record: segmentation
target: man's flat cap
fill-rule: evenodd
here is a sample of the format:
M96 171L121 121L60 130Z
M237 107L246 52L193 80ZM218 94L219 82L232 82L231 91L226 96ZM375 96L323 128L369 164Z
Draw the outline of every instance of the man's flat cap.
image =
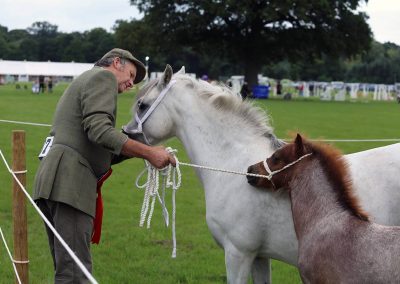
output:
M142 81L144 78L146 74L146 69L144 64L139 60L132 55L129 51L118 48L115 48L105 54L101 59L101 60L107 58L117 57L126 59L130 61L136 66L137 70L136 76L134 82L136 84Z

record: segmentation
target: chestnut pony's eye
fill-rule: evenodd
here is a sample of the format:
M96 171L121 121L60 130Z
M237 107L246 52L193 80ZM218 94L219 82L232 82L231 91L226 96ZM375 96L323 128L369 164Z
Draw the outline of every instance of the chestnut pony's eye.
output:
M280 160L278 156L277 155L273 155L271 161L272 159L272 163L274 164L278 164Z

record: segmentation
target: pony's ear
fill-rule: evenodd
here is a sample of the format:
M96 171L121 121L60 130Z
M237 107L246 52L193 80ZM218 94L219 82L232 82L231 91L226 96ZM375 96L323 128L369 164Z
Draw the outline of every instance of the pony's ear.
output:
M167 64L163 74L160 79L157 85L159 87L157 88L163 89L167 86L171 79L173 74L173 71L171 66Z
M302 136L299 134L297 134L297 135L294 142L295 148L295 153L298 157L299 156L303 155L304 151L304 148Z
M183 65L180 70L174 74L185 74L185 68Z

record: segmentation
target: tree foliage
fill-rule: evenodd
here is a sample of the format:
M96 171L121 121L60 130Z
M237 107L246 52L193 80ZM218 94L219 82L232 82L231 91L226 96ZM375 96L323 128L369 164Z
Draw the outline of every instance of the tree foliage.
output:
M366 20L366 15L355 10L361 0L338 0L334 1L306 0L272 0L268 1L256 0L212 0L208 1L198 0L183 0L179 1L157 0L131 0L131 4L137 6L144 15L144 19L158 35L151 38L158 44L168 46L171 52L183 47L189 47L197 53L218 58L224 58L240 66L249 82L254 84L263 65L277 62L286 59L292 62L304 58L319 58L322 53L332 56L352 56L368 48L371 38L371 32Z
M93 63L109 50L114 47L121 47L133 51L136 57L145 62L145 56L150 56L150 71L162 71L166 63L171 64L176 70L182 66L186 66L188 71L195 73L199 76L206 74L213 78L220 79L235 75L243 75L246 65L245 57L241 58L234 50L237 44L241 49L245 45L236 40L229 42L227 35L222 37L227 39L223 41L217 40L224 34L215 35L215 40L208 42L206 38L190 41L190 33L197 33L202 28L195 25L191 28L188 24L179 28L179 33L172 33L161 24L166 17L160 14L159 23L155 25L149 15L140 20L120 21L116 22L111 33L101 28L97 28L83 32L63 33L58 31L58 26L45 22L37 22L27 29L10 30L6 27L0 25L0 58L7 60L55 61L68 62L72 61ZM286 78L295 80L328 81L337 80L353 82L389 83L400 82L400 47L392 43L384 43L372 42L370 50L360 48L356 55L351 49L360 43L350 38L350 43L342 46L340 53L335 53L335 42L328 46L315 47L314 45L293 51L290 44L284 43L277 49L272 49L273 39L266 45L260 60L260 68L258 72L270 77L279 79ZM304 39L298 39L297 45L303 45L308 42ZM248 45L248 52L253 52L253 47ZM163 5L172 5L167 2ZM332 39L335 33L331 34Z
M35 22L30 27L25 30L20 29L8 31L6 27L0 26L0 58L12 60L53 61L59 61L64 62L68 61L87 62L94 62L116 45L114 34L108 32L102 28L97 28L81 33L77 32L71 33L60 33L57 26L46 22Z

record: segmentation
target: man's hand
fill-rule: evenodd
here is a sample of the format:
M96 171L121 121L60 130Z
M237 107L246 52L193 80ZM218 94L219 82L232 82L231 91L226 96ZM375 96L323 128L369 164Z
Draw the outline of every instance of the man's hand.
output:
M121 152L124 156L131 157L136 157L143 158L149 161L155 168L161 169L171 164L176 167L176 161L174 157L169 153L167 151L164 146L149 146L134 140L128 139L123 146Z
M151 149L147 159L153 166L159 169L161 169L171 164L175 167L176 166L176 162L174 157L169 153L166 150L163 146L152 146Z

